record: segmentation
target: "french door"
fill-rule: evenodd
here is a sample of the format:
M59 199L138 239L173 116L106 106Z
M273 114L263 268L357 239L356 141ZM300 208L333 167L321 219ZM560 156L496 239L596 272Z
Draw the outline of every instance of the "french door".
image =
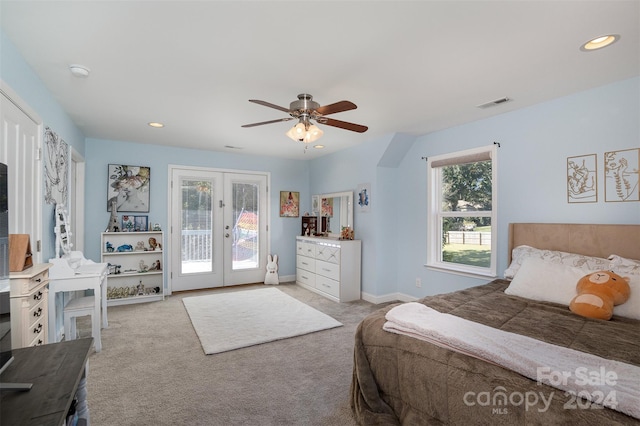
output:
M171 269L170 278L172 291L180 291L260 282L264 279L268 246L267 232L268 216L267 175L258 173L242 173L175 166L170 166L171 185L170 204L170 258Z

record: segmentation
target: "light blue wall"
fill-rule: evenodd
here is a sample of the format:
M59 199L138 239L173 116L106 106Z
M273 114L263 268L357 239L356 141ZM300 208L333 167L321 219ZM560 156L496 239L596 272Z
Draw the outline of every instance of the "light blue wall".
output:
M640 202L604 203L603 152L638 147L640 138L640 78L634 78L483 120L418 137L394 134L371 140L359 146L310 161L297 161L138 144L133 142L105 141L85 138L5 35L0 30L0 76L42 119L45 126L49 126L78 151L87 160L85 253L89 258L99 259L99 236L106 226L109 215L106 209L107 163L147 164L152 169L152 183L150 220L167 225L167 171L170 164L244 170L266 171L271 173L271 252L279 254L281 275L295 275L295 236L299 231L299 219L279 218L278 201L279 190L300 191L302 212L309 211L311 194L357 189L359 183L371 183L371 211L366 213L354 208L354 229L363 246L362 287L364 293L374 296L402 294L416 297L455 290L483 283L486 279L467 278L428 270L424 267L426 256L426 163L420 158L500 142L502 146L498 151L499 222L497 226L499 272L506 268L507 228L509 222L640 223ZM590 204L568 204L566 200L566 157L596 153L598 157L599 202ZM43 259L52 257L54 240L52 207L43 204ZM422 278L422 289L415 288L415 278Z
M452 291L484 283L487 279L467 277L429 270L424 265L426 261L426 162L421 158L491 144L496 140L502 145L498 150L498 223L495 230L498 241L498 269L500 276L506 267L508 223L516 222L640 223L640 202L604 203L603 152L640 147L640 78L634 78L538 105L415 138L401 161L387 161L389 152L397 153L394 144L407 142L394 137L365 143L347 151L312 161L310 178L312 193L356 188L358 183L372 182L372 209L370 213L355 214L355 236L363 241L363 292L378 296L400 294L416 297ZM596 153L598 158L599 202L589 204L567 204L566 173L567 157ZM416 277L422 279L422 288L415 288ZM319 182L331 182L330 187L321 186Z
M85 255L95 260L100 260L100 233L105 230L110 214L106 209L108 164L124 164L148 166L151 170L150 210L148 214L150 223L160 223L162 229L167 230L168 212L168 165L197 166L230 170L257 171L270 172L271 182L269 193L271 206L270 223L271 253L279 255L279 276L295 275L295 236L300 232L300 218L283 218L279 216L279 192L283 190L300 192L301 200L310 200L308 167L307 162L267 157L234 154L128 142L92 139L86 140L86 165L88 170L86 184L86 224ZM309 210L310 202L305 207Z
M44 127L49 127L76 150L80 155L84 155L85 147L85 138L81 131L74 125L70 118L47 89L32 69L24 60L8 37L0 29L0 78L33 110L39 115ZM55 255L55 236L53 232L54 223L53 205L46 205L42 198L43 209L42 213L43 221L42 258L44 262Z
M498 271L501 276L507 265L508 248L507 241L508 224L512 222L607 223L640 223L640 202L604 202L603 152L640 147L640 78L634 78L501 115L428 135L418 138L399 168L399 180L404 181L420 176L425 176L425 165L419 156L430 156L499 142L501 146L498 150L498 225L496 229L498 241ZM487 280L466 279L429 270L422 266L426 258L425 238L426 234L424 202L413 203L400 214L400 222L416 224L413 232L400 232L397 292L417 296L446 292L460 287L480 284ZM597 153L598 169L598 203L568 204L567 199L566 174L567 157ZM415 179L418 194L426 194L426 178ZM415 277L422 277L423 289L415 288Z

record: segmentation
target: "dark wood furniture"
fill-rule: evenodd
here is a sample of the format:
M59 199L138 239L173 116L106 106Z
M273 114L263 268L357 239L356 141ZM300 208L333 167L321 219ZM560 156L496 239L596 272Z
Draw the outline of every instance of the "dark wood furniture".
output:
M4 383L33 383L31 390L25 392L17 391L2 391L0 398L0 422L4 425L64 425L67 414L80 384L84 377L85 368L93 342L92 338L82 339L13 350L14 361L9 366L0 376L0 381ZM85 405L87 401L79 401Z

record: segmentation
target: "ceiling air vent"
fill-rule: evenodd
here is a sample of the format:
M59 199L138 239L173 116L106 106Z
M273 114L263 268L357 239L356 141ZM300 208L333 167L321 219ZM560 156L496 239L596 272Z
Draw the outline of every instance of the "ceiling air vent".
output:
M476 107L483 109L495 106L511 101L511 99L507 97L503 97L498 99L481 104L477 105Z

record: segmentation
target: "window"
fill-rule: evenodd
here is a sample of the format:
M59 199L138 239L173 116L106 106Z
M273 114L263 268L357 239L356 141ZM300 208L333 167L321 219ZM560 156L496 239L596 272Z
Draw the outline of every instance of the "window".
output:
M428 187L427 266L435 268L476 275L496 276L496 208L497 204L496 177L496 144L485 147L432 157L428 158Z

